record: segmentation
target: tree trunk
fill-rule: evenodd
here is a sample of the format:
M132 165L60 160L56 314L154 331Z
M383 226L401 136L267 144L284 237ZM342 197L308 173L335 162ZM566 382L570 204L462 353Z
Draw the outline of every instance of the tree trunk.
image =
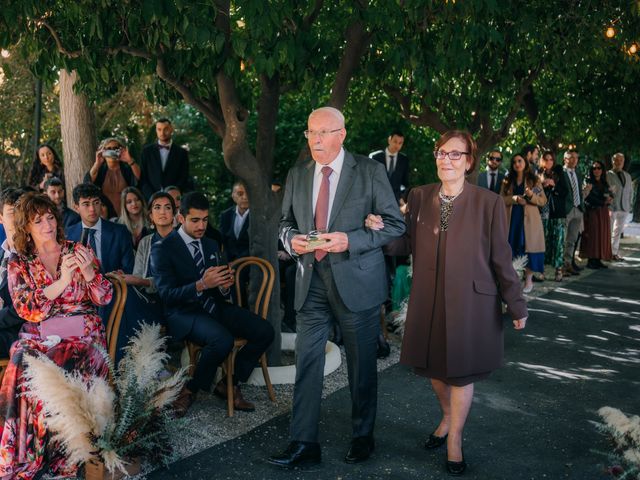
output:
M96 138L95 115L85 95L75 93L73 87L78 79L76 71L70 73L63 69L60 73L60 108L61 128L67 201L68 205L72 205L72 190L77 184L82 183L83 177L93 164L96 148Z

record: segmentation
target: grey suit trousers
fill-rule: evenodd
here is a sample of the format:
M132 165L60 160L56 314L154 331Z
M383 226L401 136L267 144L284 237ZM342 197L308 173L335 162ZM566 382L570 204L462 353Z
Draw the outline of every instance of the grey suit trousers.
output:
M341 299L334 281L329 260L327 257L320 262L315 261L309 291L302 308L297 312L296 365L296 377L290 433L291 441L318 442L318 431L323 383L323 374L325 362L325 347L331 328L333 319L337 320L341 328L346 353L349 384L352 402L352 437L367 436L373 434L377 405L377 371L376 356L380 305L358 312L348 311Z

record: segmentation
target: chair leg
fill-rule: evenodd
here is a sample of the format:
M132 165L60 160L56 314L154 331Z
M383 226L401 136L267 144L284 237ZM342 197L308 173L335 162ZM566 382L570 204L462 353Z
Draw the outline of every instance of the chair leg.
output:
M225 361L226 372L227 388L228 417L234 417L234 399L233 380L233 376L235 365L235 358L237 350L234 348Z
M388 340L388 332L386 326L386 321L385 308L384 303L381 307L380 318L380 323L383 336L384 336L385 340Z
M273 387L270 378L266 359L266 355L263 353L260 359L263 375L268 391L268 395L271 401L275 403L275 395Z
M195 371L196 365L198 359L198 355L201 349L199 346L191 342L187 342L187 346L189 357L190 364L188 374L191 377L193 377Z

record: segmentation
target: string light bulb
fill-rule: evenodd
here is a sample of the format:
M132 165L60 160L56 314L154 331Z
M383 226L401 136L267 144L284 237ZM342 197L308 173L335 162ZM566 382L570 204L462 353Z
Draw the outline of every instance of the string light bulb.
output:
M628 51L629 55L633 55L637 53L639 49L638 44L635 42L634 42L629 46Z
M611 38L615 37L616 33L616 31L614 27L612 26L610 26L606 29L605 34L607 38Z

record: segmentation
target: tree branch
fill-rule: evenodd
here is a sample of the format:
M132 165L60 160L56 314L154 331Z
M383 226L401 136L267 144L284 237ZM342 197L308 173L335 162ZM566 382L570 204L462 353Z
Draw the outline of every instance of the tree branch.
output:
M36 21L36 24L43 26L48 30L54 41L56 45L59 52L64 55L70 58L77 58L82 55L82 51L71 51L66 49L63 45L59 36L55 30L46 20L41 19Z
M266 175L270 177L273 170L273 155L275 147L275 133L279 103L280 95L280 77L277 71L271 79L265 74L260 74L260 81L261 87L260 96L258 102L258 121L256 139L256 156L259 165L263 168Z
M308 30L315 21L319 14L322 7L324 3L324 0L316 0L313 8L311 12L305 17L302 22L302 30Z

